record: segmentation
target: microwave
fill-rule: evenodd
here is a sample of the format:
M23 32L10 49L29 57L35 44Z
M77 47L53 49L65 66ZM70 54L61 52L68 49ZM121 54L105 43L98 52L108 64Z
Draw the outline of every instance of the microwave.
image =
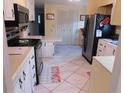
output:
M20 27L28 25L29 19L29 10L26 8L18 4L14 3L13 6L14 6L14 10L15 20L5 20L5 26L8 27Z

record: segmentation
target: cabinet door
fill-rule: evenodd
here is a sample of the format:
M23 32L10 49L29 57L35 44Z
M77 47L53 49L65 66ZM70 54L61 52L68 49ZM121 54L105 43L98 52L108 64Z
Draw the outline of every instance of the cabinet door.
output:
M47 53L47 57L52 57L54 55L54 45L53 45L53 42L48 42L46 45L47 46L47 49L46 50L47 50L46 52ZM48 50L47 50L48 49Z
M31 75L30 74L29 62L28 62L25 64L24 70L23 70L23 79L24 79L24 91L25 91L25 93L32 93L32 87L31 87ZM29 60L28 60L29 61Z
M110 82L111 78L111 74L102 66L100 66L102 65L98 63L94 60L93 59L93 64L91 70L90 84L89 89L89 93L108 93L109 91Z
M4 20L15 20L14 9L13 5L13 1L11 0L4 0L3 3L4 3L3 7L4 13Z
M112 25L116 25L121 26L121 1L119 0L115 0L115 3L114 1L112 10L111 19L111 23Z
M42 53L43 57L53 57L54 53L54 46L53 42L44 42L43 45L42 49Z
M98 0L98 6L103 6L111 4L115 1L113 0Z
M24 91L24 87L23 74L21 72L20 75L16 82L15 81L14 88L14 93L26 93Z
M35 7L34 0L27 0L27 1L26 5L29 10L29 21L34 21L35 19Z
M29 63L30 63L30 67L31 79L31 85L33 93L34 93L34 87L36 84L36 71L35 64L36 66L35 62L35 58L34 53L32 53Z
M104 50L104 55L106 56L110 56L115 55L116 51L116 47L115 46L111 44L107 44Z

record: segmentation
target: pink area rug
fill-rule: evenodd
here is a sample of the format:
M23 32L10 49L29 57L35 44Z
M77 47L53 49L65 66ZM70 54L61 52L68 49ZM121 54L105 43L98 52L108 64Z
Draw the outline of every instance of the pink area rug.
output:
M51 78L53 83L61 82L60 75L60 71L58 66L54 66L56 67L52 67L51 70L52 77Z
M56 83L61 82L60 73L60 68L57 66L54 66L45 68L44 69L40 77L40 83L45 84L52 83Z

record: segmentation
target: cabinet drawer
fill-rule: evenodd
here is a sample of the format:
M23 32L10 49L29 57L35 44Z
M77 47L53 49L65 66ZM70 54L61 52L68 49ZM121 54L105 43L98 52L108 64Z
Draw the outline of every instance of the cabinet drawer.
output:
M103 51L100 49L98 49L97 52L97 56L103 56Z
M105 41L100 39L98 43L98 47L103 48L107 47L106 46L106 42Z

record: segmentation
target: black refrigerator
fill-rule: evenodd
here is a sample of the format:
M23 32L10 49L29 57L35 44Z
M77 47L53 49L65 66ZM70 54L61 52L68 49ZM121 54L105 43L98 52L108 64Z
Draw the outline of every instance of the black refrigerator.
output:
M96 56L97 47L98 43L98 40L101 38L112 38L115 33L115 26L112 26L110 23L110 15L96 14L93 15L84 17L86 18L85 21L84 28L83 37L84 37L82 49L82 55L87 59L90 64L92 64L92 57L95 56Z

